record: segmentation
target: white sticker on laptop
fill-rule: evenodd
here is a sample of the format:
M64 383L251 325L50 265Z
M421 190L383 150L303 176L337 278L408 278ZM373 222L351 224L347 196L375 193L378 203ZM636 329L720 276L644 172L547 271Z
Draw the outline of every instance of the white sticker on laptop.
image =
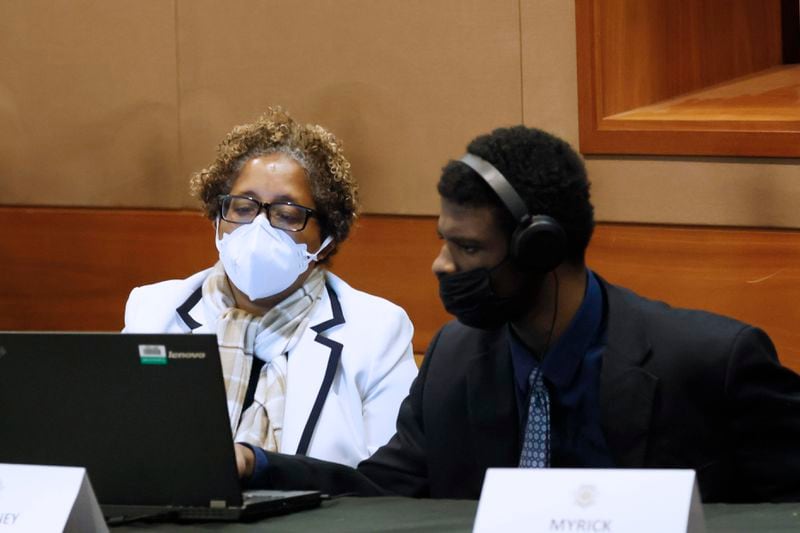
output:
M141 364L146 365L167 365L167 351L165 345L139 345L139 355Z

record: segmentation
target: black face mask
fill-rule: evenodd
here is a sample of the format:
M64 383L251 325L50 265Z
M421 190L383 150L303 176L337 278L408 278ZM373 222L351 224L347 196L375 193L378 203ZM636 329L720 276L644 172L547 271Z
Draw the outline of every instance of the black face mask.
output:
M494 329L521 316L533 303L530 291L524 290L515 291L514 296L504 297L497 296L491 286L491 275L493 271L503 265L504 261L491 269L482 268L438 276L440 298L447 312L455 316L462 323L468 326L483 329Z

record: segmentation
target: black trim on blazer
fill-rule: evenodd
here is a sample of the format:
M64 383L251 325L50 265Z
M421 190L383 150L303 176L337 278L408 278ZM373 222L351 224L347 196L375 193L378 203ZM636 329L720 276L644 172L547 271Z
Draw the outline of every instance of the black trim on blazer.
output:
M196 329L202 325L192 318L189 313L194 306L199 302L202 296L202 284L191 294L187 300L176 309L178 314L191 330Z
M241 419L245 411L253 402L255 391L264 361L256 357L252 357L252 364L246 392L240 416L239 423L241 423ZM202 297L202 284L192 293L186 301L179 306L176 310L183 321L193 330L201 326L201 324L192 318L190 314L191 309L199 302Z
M337 295L330 285L326 282L326 288L330 298L331 302L333 317L327 321L316 325L310 328L318 334L335 326L346 323L345 322L340 302ZM314 339L319 341L319 336Z
M322 336L322 332L346 322L342 310L341 304L336 293L330 285L326 282L326 289L330 298L333 317L326 321L316 325L310 328L317 334L314 340L327 347L331 350L323 381L300 439L296 454L306 455L312 437L326 399L332 385L335 374L340 362L343 344ZM202 325L191 317L189 313L202 297L202 286L199 286L187 300L175 310L190 329L194 330ZM251 369L251 377L248 387L248 395L252 404L251 387L253 394L257 380L253 380L253 373ZM253 358L255 364L257 358ZM243 406L243 412L247 406ZM248 403L246 398L244 403Z
M260 374L264 364L265 364L263 360L254 355L251 359L252 359L250 374L248 381L248 385L243 403L237 428L241 421L245 412L252 404L254 400L254 395L260 378Z
M301 455L306 455L315 428L320 416L324 404L333 382L334 377L340 361L343 345L321 335L323 331L345 323L341 305L335 292L327 282L326 287L332 305L333 318L310 328L317 333L314 340L328 347L331 351L322 384L299 442L296 454Z

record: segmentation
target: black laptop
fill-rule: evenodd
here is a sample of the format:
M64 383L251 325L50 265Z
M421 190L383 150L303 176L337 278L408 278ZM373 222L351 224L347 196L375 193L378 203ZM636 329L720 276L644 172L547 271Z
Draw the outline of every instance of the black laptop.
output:
M322 496L316 491L240 491L217 343L215 335L84 333L30 333L0 332L0 463L84 466L105 516L111 520L142 518L186 520L250 520L319 506Z

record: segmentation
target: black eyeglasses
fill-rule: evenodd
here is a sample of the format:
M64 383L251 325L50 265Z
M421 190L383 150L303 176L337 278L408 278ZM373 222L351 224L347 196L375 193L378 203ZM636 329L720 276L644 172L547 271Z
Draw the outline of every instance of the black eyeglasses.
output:
M316 215L314 210L306 207L288 202L277 202L273 203L261 202L251 197L225 194L218 197L221 218L228 222L239 224L248 224L253 222L263 208L270 225L278 229L295 232L303 230L306 226L309 218Z

